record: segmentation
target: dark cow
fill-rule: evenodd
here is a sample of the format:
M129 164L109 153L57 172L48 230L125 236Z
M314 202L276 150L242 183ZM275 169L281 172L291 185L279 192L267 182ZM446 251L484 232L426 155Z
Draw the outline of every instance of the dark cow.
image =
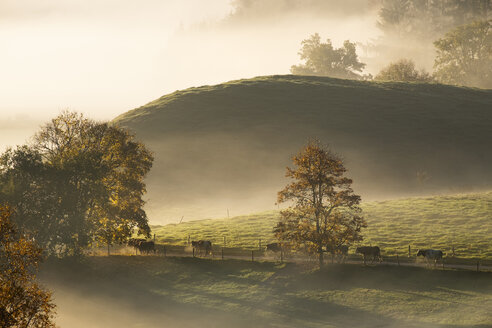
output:
M154 241L144 241L139 243L138 248L141 254L145 253L146 254L153 253L155 254L156 252L155 245Z
M139 238L132 238L127 242L128 246L133 247L135 250L136 255L137 253L137 249L138 251L141 243L146 241L145 239Z
M329 252L332 256L332 264L335 258L337 258L337 262L339 263L344 261L348 254L348 252L349 246L345 245L341 245L335 246L330 245L326 246L326 252Z
M191 243L195 253L196 254L200 256L202 255L202 251L205 251L205 256L210 255L208 254L213 255L212 252L212 245L211 241L205 240L201 240L197 241L192 241Z
M366 258L371 258L371 263L373 263L375 259L378 259L380 263L381 261L382 263L382 258L380 252L380 248L377 246L362 246L356 248L356 254L360 254L362 255L364 260L364 265L366 262Z
M145 239L137 238L131 238L128 242L128 246L134 247L137 254L137 250L140 251L140 254L148 254L152 252L155 254L156 250L155 249L155 243L152 241L146 241Z
M277 253L282 251L282 247L281 247L280 243L271 243L266 245L266 251L270 251L276 253Z
M418 250L417 254L417 258L419 256L423 256L426 260L427 261L427 265L429 265L429 260L435 261L434 262L434 266L438 265L437 264L437 261L440 260L442 261L444 253L443 252L439 250L428 249L424 249L422 250Z

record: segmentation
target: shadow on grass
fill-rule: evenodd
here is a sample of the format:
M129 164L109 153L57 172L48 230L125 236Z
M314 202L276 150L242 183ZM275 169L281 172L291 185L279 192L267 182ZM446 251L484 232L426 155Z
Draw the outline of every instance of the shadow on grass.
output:
M284 327L455 327L484 327L488 325L451 325L428 324L416 318L409 321L397 318L405 316L405 312L387 316L375 304L373 310L336 303L328 298L315 294L336 291L347 294L357 288L410 294L443 290L464 295L479 293L491 295L492 289L492 275L470 272L448 271L435 271L418 268L388 267L384 266L364 267L356 265L332 265L323 270L308 271L293 264L277 264L270 262L255 262L236 260L217 260L193 258L175 258L123 256L85 258L82 262L72 262L64 260L49 260L41 274L42 280L57 293L63 293L64 297L61 302L67 302L71 295L90 301L89 312L100 306L106 309L97 315L112 317L123 316L126 327L162 327L163 321L174 327ZM101 327L112 327L108 318ZM77 317L77 310L72 314Z

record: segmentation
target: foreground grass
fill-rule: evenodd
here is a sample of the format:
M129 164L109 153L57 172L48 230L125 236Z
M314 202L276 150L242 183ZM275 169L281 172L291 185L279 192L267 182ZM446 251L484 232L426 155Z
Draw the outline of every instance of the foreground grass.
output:
M287 264L225 260L123 256L87 258L83 263L71 263L64 261L49 262L43 269L41 278L54 291L62 326L81 327L270 327L469 327L475 326L486 327L492 325L492 274L471 272L381 266L367 267L356 265L329 266L323 271Z
M453 246L457 257L468 259L492 259L492 192L473 194L419 198L363 203L362 207L369 227L364 231L365 240L364 244L380 245L384 256L408 255L408 246L411 245L412 255L419 248L432 248L441 249L451 257ZM258 249L260 240L264 244L274 241L272 230L279 218L277 210L256 214L225 219L211 219L152 227L158 242L167 244L186 245L189 237L193 240L204 239L211 240L214 244L223 245L225 240L226 246L247 249Z

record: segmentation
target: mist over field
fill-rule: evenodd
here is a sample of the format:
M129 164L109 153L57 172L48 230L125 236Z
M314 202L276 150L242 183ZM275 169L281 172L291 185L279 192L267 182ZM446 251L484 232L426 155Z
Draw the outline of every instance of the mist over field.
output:
M275 328L492 328L492 0L41 0L0 0L0 328L143 328L165 327L190 328L270 327Z
M255 212L276 209L276 194L289 181L284 176L286 167L291 165L291 157L311 138L318 138L342 157L348 169L347 175L354 179L354 188L365 201L444 193L468 192L488 190L492 184L489 147L491 139L489 108L492 103L491 90L477 90L438 85L364 82L318 77L301 77L284 75L261 77L184 90L167 95L116 118L114 123L130 129L154 151L156 160L148 179L148 211L151 222L160 224L215 217L233 216Z

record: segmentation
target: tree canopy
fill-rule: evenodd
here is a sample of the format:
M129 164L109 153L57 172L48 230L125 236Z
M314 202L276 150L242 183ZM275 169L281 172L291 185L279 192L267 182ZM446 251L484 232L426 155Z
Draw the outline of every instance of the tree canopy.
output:
M402 59L398 61L393 63L382 69L376 76L374 80L385 81L390 81L413 82L428 82L432 81L431 75L423 70L419 71L415 68L415 64L412 60Z
M361 73L366 64L360 62L356 52L355 43L346 40L341 48L334 48L330 39L327 39L326 43L322 43L318 32L309 38L302 41L302 46L299 53L301 60L305 60L305 64L295 65L291 66L291 73L298 75L308 75L325 76L349 79L358 79L362 78Z
M345 176L346 170L341 159L335 155L318 141L310 141L293 159L294 168L287 167L286 176L294 180L278 193L278 203L293 202L292 206L285 210L281 211L281 218L274 231L278 239L282 242L286 242L297 248L305 248L312 253L319 256L320 268L323 264L323 247L332 248L353 243L362 240L361 229L366 226L359 207L360 197L354 193L351 187L352 180Z
M490 0L428 0L424 1L420 0L382 0L379 16L378 25L387 35L396 35L401 38L410 39L434 39L455 27L473 21L487 18L487 16L492 9L492 4Z
M12 212L9 207L0 204L0 326L4 328L12 327L25 328L41 328L56 327L52 321L54 315L55 306L52 302L50 292L42 289L37 283L35 274L41 259L42 250L33 241L18 233L10 219Z
M458 27L449 32L442 38L434 42L437 52L437 56L435 60L435 76L440 82L459 85L472 86L486 88L492 88L492 40L491 25L490 21L477 21L470 24Z
M22 230L35 236L37 242L49 252L61 255L78 255L84 247L98 243L109 244L126 240L132 234L134 227L147 236L150 232L146 215L143 209L145 188L144 178L152 166L153 156L145 147L126 131L115 126L90 120L77 113L64 112L43 127L35 136L32 144L7 150L0 158L0 200L7 201L16 208L16 213L13 217L14 221Z

